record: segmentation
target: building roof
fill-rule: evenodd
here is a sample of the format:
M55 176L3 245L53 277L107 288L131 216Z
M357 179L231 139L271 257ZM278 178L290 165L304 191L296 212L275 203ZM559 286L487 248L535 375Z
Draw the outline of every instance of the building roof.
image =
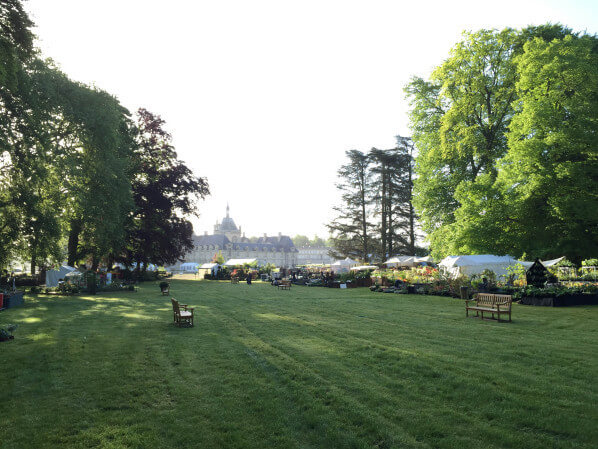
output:
M207 235L195 236L193 239L194 246L210 245L219 246L222 248L224 248L226 244L230 243L230 240L224 235Z
M271 237L266 236L264 237L260 237L257 242L259 244L271 244L279 247L291 249L295 249L292 239L288 236L282 235Z
M194 246L213 245L222 248L226 248L226 245L231 244L233 250L240 251L274 251L297 252L297 250L288 236L270 237L260 238L256 244L248 241L232 242L223 234L217 234L215 235L206 235L196 236L193 238Z

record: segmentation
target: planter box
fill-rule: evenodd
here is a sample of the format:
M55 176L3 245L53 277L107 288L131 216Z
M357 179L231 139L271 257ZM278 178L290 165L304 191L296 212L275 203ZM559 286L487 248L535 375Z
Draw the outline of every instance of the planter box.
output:
M593 294L575 293L577 294L572 294L553 297L523 297L520 302L521 304L538 306L561 307L581 305L598 305L598 294Z
M20 306L24 304L24 292L20 291L15 292L17 293L13 293L8 296L6 295L4 296L3 307L6 308L15 307Z

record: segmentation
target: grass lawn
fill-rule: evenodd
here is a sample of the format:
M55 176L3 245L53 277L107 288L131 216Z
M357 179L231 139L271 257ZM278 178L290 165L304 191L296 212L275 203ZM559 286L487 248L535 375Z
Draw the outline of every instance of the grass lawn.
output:
M283 292L265 283L253 285L173 280L170 293L182 302L196 305L195 328L174 328L169 298L160 295L157 283L147 283L137 292L114 293L82 297L26 297L26 306L0 312L0 324L17 323L14 341L0 343L0 448L300 448L598 448L598 307L544 308L514 305L513 324L466 319L462 301L446 298L373 293L366 289L345 290L299 287Z

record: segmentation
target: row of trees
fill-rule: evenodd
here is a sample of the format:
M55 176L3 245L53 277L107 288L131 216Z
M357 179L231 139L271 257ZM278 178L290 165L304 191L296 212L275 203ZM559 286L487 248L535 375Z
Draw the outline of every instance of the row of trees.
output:
M576 33L560 25L545 25L518 30L482 31L464 34L464 39L453 48L448 59L433 72L429 80L414 78L405 89L412 104L411 119L414 140L417 150L414 202L434 255L483 253L508 254L518 257L547 258L565 255L576 261L598 254L598 38Z
M412 202L413 172L413 145L411 139L397 136L397 148L386 150L372 148L368 154L354 149L345 153L349 161L338 170L339 183L337 187L341 192L342 203L334 208L339 215L327 226L331 234L332 256L339 258L350 257L364 261L383 260L394 254L416 254L419 250L416 245L416 218Z
M315 235L313 239L308 239L310 238L304 235L298 234L292 238L293 243L295 247L302 247L306 246L321 247L329 246L329 242L323 239L316 235Z
M94 269L102 260L110 265L114 262L163 263L173 262L191 246L192 227L184 216L195 213L194 200L210 193L205 179L195 177L177 157L160 118L141 108L133 119L117 99L104 91L72 81L49 60L42 60L33 45L32 25L19 0L7 0L0 3L0 269L16 258L30 261L32 274L40 267L67 259L70 265L87 261Z

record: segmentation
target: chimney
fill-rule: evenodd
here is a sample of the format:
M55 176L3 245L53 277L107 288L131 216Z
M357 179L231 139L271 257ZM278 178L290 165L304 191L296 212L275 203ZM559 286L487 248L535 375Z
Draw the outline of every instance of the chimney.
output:
M283 237L282 236L281 232L279 232L278 235L279 238Z
M265 232L263 236L265 238L267 238L267 234Z
M208 231L204 231L204 236L207 236L208 235Z

